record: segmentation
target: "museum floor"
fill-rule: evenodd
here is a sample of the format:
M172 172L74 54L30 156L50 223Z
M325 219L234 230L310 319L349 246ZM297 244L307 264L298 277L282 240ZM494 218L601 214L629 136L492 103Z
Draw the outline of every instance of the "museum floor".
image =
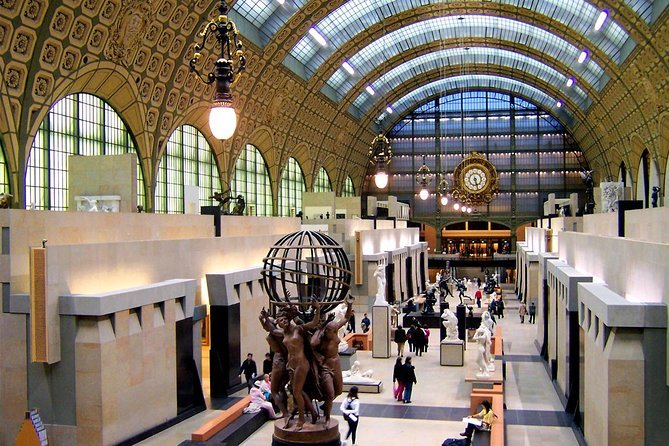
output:
M418 383L414 388L411 405L395 402L392 397L392 373L395 357L384 359L373 359L370 352L359 351L357 355L363 369L374 368L374 376L384 381L384 391L379 394L361 394L361 419L358 430L357 445L404 446L408 444L439 445L448 437L458 438L463 428L462 417L468 414L470 385L464 382L466 367L443 367L439 365L438 334L433 330L428 351L421 357L414 358ZM534 344L536 325L520 324L517 312L517 302L507 293L505 317L498 322L503 327L506 364L505 398L507 409L505 413L507 446L536 445L554 445L567 446L580 444L565 414ZM176 445L189 438L190 432L215 415L217 411L208 410L139 444L142 445ZM271 444L272 423L268 422L241 446L266 446ZM337 416L343 437L346 432L342 418ZM467 352L466 359L475 352L471 347ZM237 396L245 395L245 390Z

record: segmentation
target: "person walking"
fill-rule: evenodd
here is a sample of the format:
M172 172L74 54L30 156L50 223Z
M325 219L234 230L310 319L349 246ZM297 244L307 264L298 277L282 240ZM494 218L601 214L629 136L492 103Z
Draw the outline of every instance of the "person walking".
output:
M425 324L422 325L425 334L423 350L425 352L427 352L429 344L430 331L428 326Z
M536 307L534 302L531 302L529 309L529 320L528 322L533 324L535 323Z
M504 318L504 309L505 305L503 300L502 295L499 295L497 299L496 307L498 315L500 318Z
M404 346L407 339L407 336L406 332L400 324L395 331L394 340L397 344L397 351L399 357L403 357Z
M273 363L270 352L265 354L265 358L263 361L263 375L266 375L271 373Z
M424 350L425 338L425 333L421 325L417 323L414 333L414 338L415 352L417 356L421 356Z
M244 375L248 389L248 394L250 391L253 386L253 381L257 374L257 367L253 357L252 353L248 353L247 358L242 364L239 371L239 378L241 378L242 374Z
M411 403L411 398L413 385L417 383L415 372L415 368L412 364L412 360L411 357L406 357L405 362L403 366L404 390L403 402L406 404Z
M397 357L393 373L393 383L397 383L396 387L394 387L394 396L397 401L403 401L403 394L405 386L404 383L404 370L401 357Z
M409 347L410 353L414 352L415 349L416 329L415 325L412 324L408 330L407 333L407 341L409 345Z
M345 398L340 407L342 413L345 420L347 421L349 428L348 432L342 445L347 446L347 440L352 436L352 445L355 446L356 442L356 435L359 419L359 415L360 403L358 397L358 386L352 386L349 391L346 398Z
M525 317L527 314L527 308L525 303L523 302L520 303L519 310L518 310L521 323L521 324L524 323Z
M356 311L352 310L348 322L347 327L346 329L348 333L355 333L355 312Z
M361 328L363 333L367 333L369 331L371 324L371 322L367 315L367 313L364 313L363 318L361 321Z
M475 297L476 303L478 308L481 308L482 293L480 289L481 288L477 289L475 293Z

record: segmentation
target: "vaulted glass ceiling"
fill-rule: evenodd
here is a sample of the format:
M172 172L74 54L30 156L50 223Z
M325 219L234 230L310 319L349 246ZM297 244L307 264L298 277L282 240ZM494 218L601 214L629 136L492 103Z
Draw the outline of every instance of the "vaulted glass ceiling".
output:
M528 56L511 51L485 47L472 47L467 50L460 48L451 48L425 54L410 60L396 67L376 80L371 84L375 93L374 97L364 90L353 102L353 103L364 115L376 101L398 86L407 82L416 77L433 70L439 70L443 67L451 67L464 64L482 64L509 67L539 78L550 84L557 86L562 86L566 84L568 77L551 67ZM565 94L584 110L592 103L588 96L578 85L574 85L569 88L565 87ZM463 65L462 70L466 69Z
M573 122L573 115L563 107L556 108L557 99L532 86L517 80L501 76L472 74L453 76L438 80L419 87L391 104L391 108L395 111L392 115L403 116L420 104L431 98L450 92L465 90L485 90L500 91L516 94L540 105L547 110L553 110L555 116L561 118L563 123L568 125ZM385 130L393 123L386 119L389 114L385 111L376 119Z
M375 24L383 23L384 17L391 16L403 11L419 7L427 2L420 0L409 0L390 2L375 0L352 0L333 11L313 27L328 41L324 48L308 33L295 45L290 54L304 65L307 77L311 76L327 59L347 42L366 29ZM622 62L621 50L630 35L610 19L598 33L592 30L600 11L581 0L497 0L501 3L513 5L531 10L546 16L546 20L554 20L570 28L591 42L590 46L598 48L617 64ZM497 17L488 15L482 16L474 23L459 21L457 15L444 17L449 21L448 27L462 37L469 34L469 27L474 26L485 28L497 27ZM438 3L451 3L453 0L446 0ZM442 34L442 38L452 37Z
M307 0L286 0L282 3L276 0L237 0L231 10L248 20L258 31L263 37L263 45L267 43L294 14L307 3ZM538 11L548 15L561 13L565 17L575 17L581 15L581 12L594 7L590 3L582 0L554 0L550 1L522 0L500 0L506 4L510 4ZM416 4L423 5L448 3L454 0L371 0L361 1L348 1L349 8L360 11L366 8L369 13L369 5L376 7L377 15L388 16L393 14L388 11L404 11ZM622 0L627 5L647 23L651 23L653 19L657 17L661 11L653 12L653 0ZM365 20L363 15L357 20Z
M513 20L495 17L471 15L463 16L465 20L459 20L455 17L441 17L412 24L387 34L368 45L349 58L348 61L355 70L357 78L353 78L341 67L327 80L327 85L341 98L353 87L358 78L364 76L374 69L385 64L388 59L419 46L439 41L445 37L464 37L487 37L512 42L517 42L546 54L554 59L562 61L599 92L607 80L603 69L589 57L582 65L576 62L582 50L562 39L542 29Z

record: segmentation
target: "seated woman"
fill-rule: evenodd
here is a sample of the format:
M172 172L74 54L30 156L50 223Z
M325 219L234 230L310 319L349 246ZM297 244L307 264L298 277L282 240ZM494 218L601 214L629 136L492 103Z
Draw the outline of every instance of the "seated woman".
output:
M467 437L467 445L471 444L471 440L474 430L490 430L493 422L493 418L498 416L491 410L491 404L487 399L481 402L483 409L479 413L472 415L472 418L477 418L482 420L480 427L472 423L468 423L468 424L464 432L460 433L461 436Z
M250 391L250 396L251 402L248 407L244 409L243 413L256 413L263 409L267 411L269 415L270 419L278 419L279 417L276 413L271 403L267 401L262 392L258 387L253 387Z

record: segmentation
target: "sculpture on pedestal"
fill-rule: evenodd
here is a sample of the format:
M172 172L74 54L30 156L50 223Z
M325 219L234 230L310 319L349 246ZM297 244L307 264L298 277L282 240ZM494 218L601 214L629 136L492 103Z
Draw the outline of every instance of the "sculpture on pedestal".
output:
M489 335L486 328L482 324L477 330L474 335L472 339L477 341L478 345L477 358L477 365L480 371L475 375L480 378L489 377L488 366L486 359L486 345Z
M435 293L436 293L436 286L430 286L426 291L424 305L423 309L422 314L434 314L434 305L436 304L437 300Z
M274 425L274 437L283 444L317 445L337 441L339 437L337 420L330 418L333 400L343 391L343 381L338 352L341 343L339 332L348 321L352 311L352 297L347 298L351 277L350 265L345 252L334 239L324 234L312 231L299 231L282 238L271 248L264 260L261 283L270 300L271 309L277 314L274 320L264 308L260 315L260 322L268 333L267 340L275 354L272 372L272 394L279 403L284 420ZM320 419L313 401L321 401L325 419ZM292 398L297 413L288 412L288 398ZM310 420L306 418L307 413L311 415ZM292 422L296 414L298 421ZM345 304L346 312L341 305Z
M593 170L583 170L580 175L586 188L585 191L585 209L584 214L592 214L594 210L595 205L594 198L594 185Z
M350 307L346 304L341 304L330 314L334 314L334 322L341 325L338 331L339 344L338 345L338 352L341 353L346 351L349 347L348 343L345 341L343 339L346 334L346 329L345 327L350 317L349 307L352 313L352 307Z
M363 372L360 366L359 361L354 361L353 365L352 365L350 370L342 372L343 381L346 383L357 383L376 382L378 381L372 378L373 370L369 369Z
M458 341L458 321L457 317L451 310L447 308L442 313L441 317L443 326L446 328L446 341Z
M660 187L656 186L652 186L651 203L651 207L656 208L658 204L659 193L660 191Z
M494 358L491 353L492 338L494 322L493 322L491 314L487 311L483 313L480 327L484 327L487 332L487 340L485 354L485 358L488 365L488 371L495 371Z
M377 283L377 288L376 299L374 305L377 306L387 306L388 303L385 297L386 289L386 283L385 266L383 263L379 262L373 276L376 277Z

